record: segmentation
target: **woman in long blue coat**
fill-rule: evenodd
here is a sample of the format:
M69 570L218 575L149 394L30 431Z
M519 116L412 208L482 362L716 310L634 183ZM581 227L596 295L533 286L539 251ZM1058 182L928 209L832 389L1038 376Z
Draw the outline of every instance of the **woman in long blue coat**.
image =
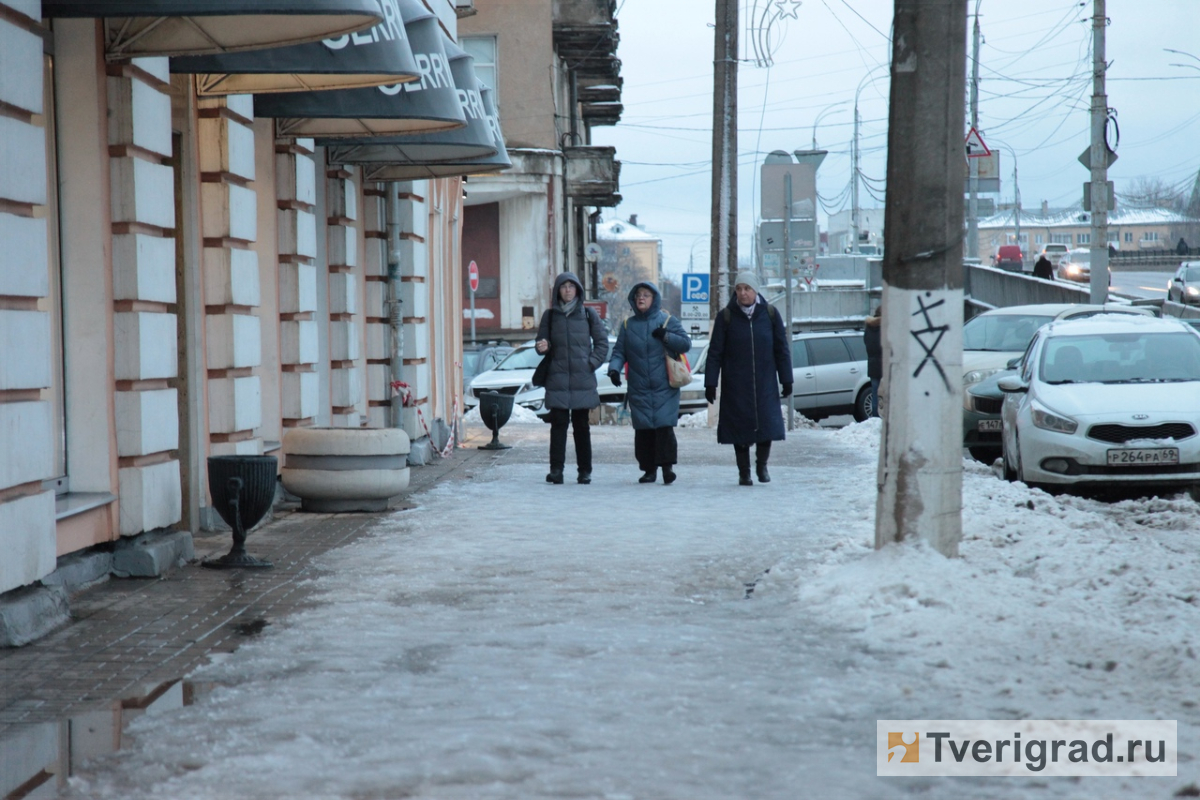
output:
M785 439L779 386L785 399L791 395L793 379L789 338L780 313L768 305L758 292L759 282L754 273L740 272L734 278L734 295L727 307L717 315L706 361L705 392L709 404L716 401L718 383L721 388L721 404L717 431L718 442L734 445L740 485L752 485L749 453L750 445L756 445L756 470L759 483L769 482L768 463L772 442Z
M665 359L668 355L677 356L690 350L691 342L678 319L661 310L661 298L654 284L642 281L631 289L628 298L634 313L620 327L609 365L609 377L615 385L620 386L623 367L628 366L628 385L626 397L635 434L635 457L644 474L638 480L642 483L654 483L661 466L664 484L670 484L677 478L672 468L677 462L677 442L674 430L678 420L680 397L679 390L669 385Z

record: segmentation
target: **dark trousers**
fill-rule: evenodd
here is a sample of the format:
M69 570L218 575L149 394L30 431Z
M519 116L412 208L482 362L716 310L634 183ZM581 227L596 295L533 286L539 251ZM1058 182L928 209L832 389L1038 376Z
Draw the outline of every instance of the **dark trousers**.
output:
M670 426L651 429L635 430L635 456L639 466L645 473L655 470L659 466L669 466L677 463L677 441L674 427Z
M590 473L592 469L592 451L590 438L589 409L551 409L548 413L551 425L550 448L550 467L552 471L562 471L565 465L567 434L568 424L572 429L578 470L582 473Z

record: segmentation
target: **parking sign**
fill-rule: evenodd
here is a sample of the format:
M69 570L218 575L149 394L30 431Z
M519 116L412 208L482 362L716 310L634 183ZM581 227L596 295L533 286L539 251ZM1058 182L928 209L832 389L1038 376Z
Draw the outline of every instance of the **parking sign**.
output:
M708 303L710 295L709 288L709 273L683 273L682 278L682 303Z

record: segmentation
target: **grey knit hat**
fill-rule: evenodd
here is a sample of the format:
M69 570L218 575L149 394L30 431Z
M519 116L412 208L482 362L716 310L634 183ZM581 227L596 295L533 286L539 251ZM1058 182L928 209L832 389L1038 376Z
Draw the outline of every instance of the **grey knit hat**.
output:
M735 289L739 285L745 285L758 292L760 286L758 277L754 272L743 271L735 274L733 285Z

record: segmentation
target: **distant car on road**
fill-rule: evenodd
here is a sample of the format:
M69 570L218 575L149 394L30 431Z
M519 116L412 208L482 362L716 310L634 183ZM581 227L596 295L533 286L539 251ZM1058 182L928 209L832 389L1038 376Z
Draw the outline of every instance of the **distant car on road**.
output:
M1185 304L1200 304L1200 261L1182 262L1168 285L1167 300Z
M1024 268L1024 255L1018 245L1001 245L993 257L993 266L1009 271L1018 272L1023 272Z
M1055 322L1039 330L1023 359L1019 373L1001 379L998 385L1005 395L1002 412L1002 455L1005 478L1048 487L1142 486L1187 488L1200 495L1200 333L1177 319L1106 314L1087 319Z
M1062 243L1048 243L1043 246L1039 255L1044 255L1054 265L1069 252L1069 245Z

